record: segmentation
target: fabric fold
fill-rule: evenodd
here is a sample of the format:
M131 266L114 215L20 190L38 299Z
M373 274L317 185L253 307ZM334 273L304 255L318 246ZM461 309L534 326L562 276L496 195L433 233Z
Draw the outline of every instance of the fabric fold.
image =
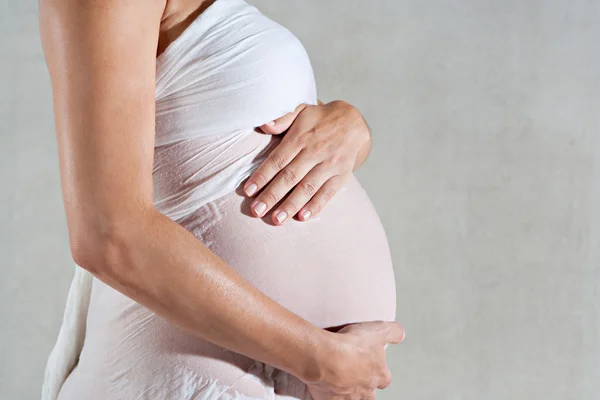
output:
M316 86L310 61L301 43L293 34L242 0L216 0L187 27L156 59L156 88L155 143L153 176L154 186L154 204L158 211L175 221L184 218L205 204L234 191L264 159L270 149L277 145L279 138L255 132L255 128L294 110L300 103L317 104ZM75 264L75 273L70 286L59 334L47 362L42 389L42 400L56 400L63 384L77 363L84 344L93 277L88 271ZM201 166L193 161L200 155L212 162Z
M58 396L61 386L76 365L83 346L85 335L87 315L90 300L93 275L75 263L74 275L68 293L62 322L55 345L51 351L46 365L42 390L42 400L55 400Z

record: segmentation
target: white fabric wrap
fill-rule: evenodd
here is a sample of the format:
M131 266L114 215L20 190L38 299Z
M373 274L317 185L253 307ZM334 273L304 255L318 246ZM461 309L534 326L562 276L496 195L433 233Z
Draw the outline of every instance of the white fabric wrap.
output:
M157 209L175 221L207 203L235 190L263 160L274 141L266 134L256 140L254 128L292 111L301 103L316 104L317 98L313 72L304 48L295 36L242 0L217 0L204 12L156 59L156 131L154 177L154 202ZM75 274L70 287L60 331L47 363L42 390L42 400L56 400L63 383L78 361L84 342L87 316L93 276L81 267L75 264ZM189 170L190 161L198 154L214 161L197 170ZM255 145L241 155L227 150L241 144L250 137Z

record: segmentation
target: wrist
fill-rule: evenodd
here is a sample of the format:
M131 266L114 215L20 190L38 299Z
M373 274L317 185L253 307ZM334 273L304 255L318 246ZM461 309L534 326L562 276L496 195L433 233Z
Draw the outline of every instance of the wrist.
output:
M305 383L320 382L330 369L329 365L332 358L335 346L334 336L335 334L323 329L318 329L318 332L314 332L294 364L291 373Z

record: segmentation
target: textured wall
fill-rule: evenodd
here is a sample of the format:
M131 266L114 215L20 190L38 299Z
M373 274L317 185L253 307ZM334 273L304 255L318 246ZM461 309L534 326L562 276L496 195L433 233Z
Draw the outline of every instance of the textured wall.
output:
M252 2L300 36L312 59L322 100L344 99L360 107L374 131L374 149L368 162L358 174L379 210L392 246L398 282L398 318L408 331L405 343L389 350L394 383L379 399L594 400L600 391L600 56L600 4L591 0L454 0L296 1L258 0ZM38 398L45 359L57 332L72 271L60 191L49 82L38 39L36 2L30 0L0 4L0 355L0 399Z

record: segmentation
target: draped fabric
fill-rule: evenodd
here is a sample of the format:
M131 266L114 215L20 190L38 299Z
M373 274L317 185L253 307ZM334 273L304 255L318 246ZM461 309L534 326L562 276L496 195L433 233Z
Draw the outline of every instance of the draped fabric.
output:
M269 150L278 143L278 139L267 135L257 135L254 128L294 110L301 103L317 104L316 91L312 68L305 51L298 39L283 27L264 16L255 8L240 0L217 0L192 22L184 31L156 60L156 122L154 171L154 202L157 209L176 222L203 205L235 190L264 159ZM93 276L76 264L75 272L69 291L62 323L56 343L48 358L42 391L42 400L55 400L63 383L76 364L85 339L86 321ZM199 156L212 161L199 167L192 161Z

